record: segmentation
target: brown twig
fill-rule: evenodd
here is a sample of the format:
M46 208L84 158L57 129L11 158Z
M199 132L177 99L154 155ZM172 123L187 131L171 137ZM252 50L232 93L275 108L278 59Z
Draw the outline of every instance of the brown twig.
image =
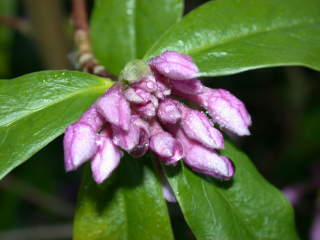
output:
M17 31L27 36L30 36L31 34L31 29L29 24L27 20L21 18L6 16L0 16L0 24Z
M104 66L100 65L97 61L93 54L91 46L90 37L86 7L85 0L72 0L72 17L74 25L75 31L74 36L76 45L79 52L78 57L79 66L83 71L104 77L110 78L114 80L117 78L107 71Z

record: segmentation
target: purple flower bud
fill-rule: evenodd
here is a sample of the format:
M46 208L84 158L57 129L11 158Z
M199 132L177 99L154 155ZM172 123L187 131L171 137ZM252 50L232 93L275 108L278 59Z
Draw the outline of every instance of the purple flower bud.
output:
M135 103L143 103L143 99L136 93L135 89L131 88L129 88L125 90L124 93L125 98L130 102Z
M144 89L139 89L129 88L124 91L124 95L128 101L137 104L144 104L150 101L151 99L151 95L150 93L143 90Z
M171 80L170 83L172 88L176 91L188 94L193 94L193 95L202 93L204 91L204 87L199 79L192 79L190 80L181 80L179 81L175 80Z
M165 97L170 95L171 93L171 89L165 84L160 81L158 81L157 84L157 89L155 93L155 96L160 99L164 99Z
M233 177L234 173L234 169L230 160L224 156L220 156L213 151L211 151L203 147L198 145L199 146L193 146L187 153L183 161L195 171L204 174L212 176L218 178L228 180Z
M216 129L212 125L212 124L206 115L196 110L189 109L184 115L181 121L182 128L187 136L192 139L196 141L209 148L220 149L224 148L224 140L222 134Z
M109 134L107 134L105 130L103 134L99 136L98 145L99 145L97 154L95 156L91 163L91 167L93 175L94 180L99 184L103 182L106 178L108 178L117 167L123 154L121 150L116 146L113 143L111 139Z
M152 69L167 77L171 79L178 80L194 79L199 71L197 67L193 62L191 57L177 52L170 51L166 51L159 56L152 58L149 62L150 65Z
M158 155L165 164L170 165L174 164L178 161L183 157L183 149L181 143L178 141L168 133L164 131L152 136L150 139L150 149Z
M112 125L112 133L113 137L112 139L114 144L129 152L135 148L138 144L139 140L139 130L136 125L132 124L131 123L128 131L124 131L124 130L116 126Z
M161 126L156 120L150 122L151 137L150 140L150 149L156 153L161 159L164 163L170 165L170 164L174 164L183 157L183 151L182 144L177 140L170 134L169 133L164 131Z
M130 118L132 119L132 124L134 124L139 130L139 140L137 145L131 150L130 154L135 157L139 157L144 155L148 150L149 146L150 131L150 127L148 123L140 118L136 115L134 115Z
M250 135L248 128L251 124L251 118L244 105L242 102L228 91L223 89L212 89L206 88L205 92L200 96L201 103L208 111L214 122L216 122L223 128L225 128L241 136L246 135Z
M118 83L108 90L97 102L97 109L100 114L102 114L105 119L110 123L126 131L130 130L129 129L130 123L131 110L128 102L122 93L122 84Z
M141 116L142 117L146 119L150 119L154 117L156 114L156 109L154 105L150 102L144 105L135 106L137 111Z
M103 117L97 111L96 106L94 103L82 116L79 121L81 123L85 123L91 126L95 132L96 132L100 131L103 125L104 121Z
M174 124L178 122L181 118L181 112L178 107L177 105L177 101L167 98L165 100L161 101L161 102L158 109L157 115L162 123L167 124Z
M156 114L157 109L159 104L158 101L158 99L152 95L150 97L150 102L149 102L146 104L141 105L137 105L135 108L140 115L144 118L146 119L150 119L154 117Z
M230 160L224 156L219 155L212 150L210 150L203 146L188 138L182 130L178 129L176 133L178 140L182 143L185 154L184 158L184 162L189 166L195 171L204 174L212 176L218 178L227 180L231 179L234 174L234 169Z
M64 139L64 145L65 167L66 171L71 171L75 170L82 164L86 161L93 157L97 150L96 138L96 134L90 125L80 122L69 125L65 132Z
M135 90L136 92L143 100L141 103L147 103L148 101L152 101L154 97L153 95L152 95L148 92L142 89L137 89Z
M154 77L152 75L145 78L144 79L133 84L131 86L136 89L141 89L147 92L152 93L156 91L157 89L157 83Z

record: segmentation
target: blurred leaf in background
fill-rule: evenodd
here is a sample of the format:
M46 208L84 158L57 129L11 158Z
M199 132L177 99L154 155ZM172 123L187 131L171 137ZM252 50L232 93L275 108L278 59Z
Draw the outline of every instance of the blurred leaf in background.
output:
M2 78L6 78L10 72L11 51L10 49L12 42L12 37L13 33L12 30L5 26L4 26L3 22L4 22L8 19L6 18L12 17L15 13L16 5L15 0L1 0L0 3L0 57L0 79Z
M91 27L93 47L97 59L113 73L117 75L127 62L133 59L142 58L145 53L156 40L169 28L182 17L183 5L183 0L119 0L96 0L93 11L91 21Z

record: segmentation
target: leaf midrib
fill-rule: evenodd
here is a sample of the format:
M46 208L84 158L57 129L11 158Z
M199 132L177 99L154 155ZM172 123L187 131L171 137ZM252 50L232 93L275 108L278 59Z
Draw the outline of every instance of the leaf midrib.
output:
M121 199L123 203L123 207L122 209L125 220L125 227L124 225L125 233L125 239L129 239L129 231L128 220L129 218L127 208L128 208L127 205L126 197L124 191L124 189L122 188L120 189ZM119 178L119 175L118 176Z
M254 231L241 221L242 217L241 218L242 214L235 208L234 208L232 203L227 200L223 193L217 190L214 191L218 193L218 195L220 195L222 199L224 199L227 204L231 210L231 211L235 213L234 215L235 215L239 222L241 222L245 229L247 229L247 231L253 238L253 239L255 238ZM202 185L204 184L203 181L200 181L202 187L202 191L205 192L206 197L205 198L207 202L211 205L211 203L208 199L207 195L207 191L206 186ZM187 178L187 177L185 173L185 169L181 169L183 170L183 175L186 180ZM211 211L210 210L210 215L212 215Z
M35 111L29 112L27 113L29 114L25 114L13 119L10 121L3 124L0 121L0 128L5 128L16 123L17 122L21 121L21 120L30 116L41 111L46 108L53 106L64 101L72 98L78 95L83 95L83 94L97 91L101 89L102 90L107 88L107 85L102 85L104 86L97 86L93 88L85 88L85 90L83 91L76 91L72 94L68 95L65 96L67 97L59 98L57 100L50 102L50 104L45 105L40 108L36 109Z
M201 52L221 46L222 46L234 41L240 40L251 37L256 35L260 35L265 33L269 33L276 32L282 30L293 28L304 27L302 26L312 25L316 24L320 22L319 20L311 19L307 22L302 21L297 24L290 25L286 25L280 26L282 25L277 25L277 27L272 28L262 31L250 32L252 33L240 35L234 35L238 37L235 37L226 39L223 41L211 44L205 45L203 47L197 48L193 48L191 51L187 51L186 54L191 55L196 55L200 53Z
M231 210L231 211L235 213L234 215L242 225L252 237L254 239L256 237L255 232L248 224L244 224L244 221L242 221L243 217L242 218L242 213L236 208L233 205L219 189L216 190L216 191L227 204Z
M138 53L137 36L138 38L137 33L137 21L136 10L137 0L131 0L133 1L132 18L132 24L133 28L132 26L133 32L133 48L132 52L133 50L134 59L137 58Z

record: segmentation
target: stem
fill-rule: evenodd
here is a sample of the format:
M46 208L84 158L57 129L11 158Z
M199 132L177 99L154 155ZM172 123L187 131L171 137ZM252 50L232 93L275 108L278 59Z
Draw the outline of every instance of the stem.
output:
M101 76L110 78L115 81L116 77L107 71L104 66L100 65L95 57L94 57L91 46L90 37L86 7L85 0L72 0L72 14L73 22L75 30L74 35L76 45L79 52L78 60L80 69L86 72Z
M17 31L27 36L30 36L31 34L31 29L29 24L25 19L13 17L5 16L0 16L0 24Z

